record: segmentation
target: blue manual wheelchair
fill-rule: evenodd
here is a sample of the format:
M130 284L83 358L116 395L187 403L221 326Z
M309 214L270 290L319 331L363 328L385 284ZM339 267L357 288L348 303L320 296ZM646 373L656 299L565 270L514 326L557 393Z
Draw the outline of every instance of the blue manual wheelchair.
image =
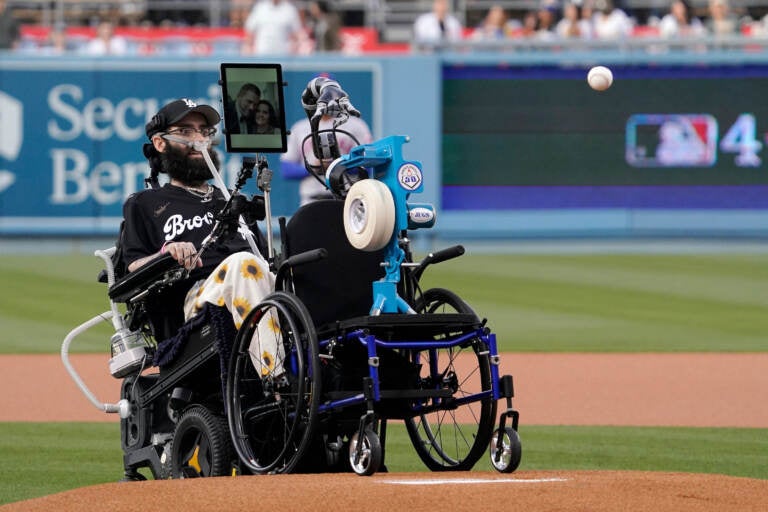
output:
M238 331L226 309L210 305L188 322L166 304L178 303L174 286L182 271L172 259L164 256L123 277L115 276L110 252L98 252L106 264L111 310L74 329L65 340L61 352L68 369L90 400L105 411L120 413L125 480L143 479L140 468L149 468L154 478L351 470L363 476L385 469L387 421L403 421L416 453L431 471L470 470L488 449L492 466L500 472L513 472L522 461L517 412L512 408L513 384L511 375L500 375L500 361L495 334L462 298L445 288L420 289L420 277L429 266L464 254L461 246L450 247L414 262L407 231L432 226L436 217L431 206L408 202L410 196L423 190L421 163L402 160L402 147L408 138L396 136L359 146L334 161L327 170L326 182L336 197L302 206L288 221L280 218L280 253L273 256L277 288L249 313ZM66 358L71 339L104 318L111 318L116 330L110 364L111 375L123 380L118 404L98 404ZM267 322L279 348L273 371L256 371L248 348L259 325ZM259 164L260 186L268 200L268 180L260 179L267 163ZM497 418L498 402L505 404Z

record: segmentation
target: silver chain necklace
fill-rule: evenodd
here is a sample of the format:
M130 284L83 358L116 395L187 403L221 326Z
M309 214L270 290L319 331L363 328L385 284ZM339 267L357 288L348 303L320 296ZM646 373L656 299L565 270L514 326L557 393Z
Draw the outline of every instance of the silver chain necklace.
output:
M208 184L205 192L199 190L194 188L183 185L178 185L182 188L191 194L201 199L201 202L206 202L211 201L214 189L210 184Z

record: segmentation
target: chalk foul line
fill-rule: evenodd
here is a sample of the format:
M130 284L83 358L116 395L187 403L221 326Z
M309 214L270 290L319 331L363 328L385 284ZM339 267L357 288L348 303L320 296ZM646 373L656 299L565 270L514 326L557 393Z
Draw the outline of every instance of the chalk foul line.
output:
M461 479L430 479L391 480L381 480L380 483L400 485L433 485L456 484L481 484L504 483L514 484L533 483L539 483L562 482L569 481L565 478L532 478L528 479L520 478L488 479L475 478Z

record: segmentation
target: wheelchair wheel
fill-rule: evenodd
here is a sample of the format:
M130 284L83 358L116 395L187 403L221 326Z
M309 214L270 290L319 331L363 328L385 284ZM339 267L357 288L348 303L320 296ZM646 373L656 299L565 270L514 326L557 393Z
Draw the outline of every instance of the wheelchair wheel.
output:
M413 354L414 360L422 365L421 383L434 387L448 387L453 390L452 398L441 403L419 404L427 410L405 421L410 438L418 455L431 471L462 471L471 469L482 456L488 446L494 426L497 405L492 396L469 402L455 402L461 398L480 392L489 392L492 388L490 362L486 345L478 337L462 345L450 348L422 350ZM457 313L474 315L474 310L450 290L435 288L426 291L416 305L416 312L427 314L444 314Z
M183 413L176 427L170 450L170 473L172 478L211 477L228 475L232 469L233 451L228 426L225 418L215 415L203 406L193 406Z
M379 437L371 428L366 428L361 438L358 431L354 433L350 441L349 448L349 459L351 467L356 474L363 476L369 476L375 473L380 468L383 457L383 451ZM361 450L358 455L358 448Z
M289 473L293 471L310 444L316 420L320 394L320 377L316 334L308 312L302 303L293 295L282 292L275 292L264 299L245 319L236 337L230 361L226 389L227 411L234 447L243 465L253 473ZM258 375L248 351L251 340L259 325L268 321L276 340L283 348L283 358L274 367L285 369L282 375Z
M503 473L510 473L515 471L518 467L521 461L522 453L522 447L518 432L510 427L506 427L502 430L498 428L493 434L490 445L490 457L491 463L496 470Z

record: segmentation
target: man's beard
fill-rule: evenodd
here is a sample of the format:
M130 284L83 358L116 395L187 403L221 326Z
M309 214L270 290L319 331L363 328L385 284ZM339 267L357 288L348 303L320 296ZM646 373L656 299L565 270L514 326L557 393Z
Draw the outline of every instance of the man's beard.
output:
M204 158L192 158L188 156L186 148L177 148L170 144L168 144L165 151L160 154L162 165L162 169L168 174L170 178L187 185L192 185L209 180L213 177ZM219 170L219 161L218 154L214 151L208 151L215 168Z

